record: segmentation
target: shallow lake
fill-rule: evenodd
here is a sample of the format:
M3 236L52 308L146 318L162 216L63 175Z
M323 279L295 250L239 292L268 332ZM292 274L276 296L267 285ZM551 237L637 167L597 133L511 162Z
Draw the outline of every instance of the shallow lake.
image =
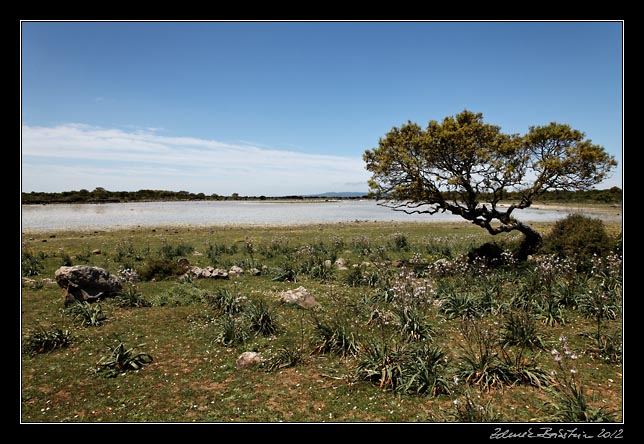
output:
M133 227L242 225L289 225L362 221L397 221L430 222L465 221L459 217L446 213L410 215L381 206L369 200L312 201L218 201L150 202L87 204L21 205L22 232L129 228ZM576 210L563 208L559 209L530 209L516 210L513 215L524 222L547 222L557 220ZM621 221L621 208L614 211L588 214L606 221Z

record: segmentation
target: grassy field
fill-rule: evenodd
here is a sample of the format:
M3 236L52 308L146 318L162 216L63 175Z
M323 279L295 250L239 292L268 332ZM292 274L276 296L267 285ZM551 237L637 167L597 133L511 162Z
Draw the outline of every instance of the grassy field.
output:
M463 223L355 223L283 227L168 228L23 234L23 273L30 271L21 293L21 339L23 344L21 371L21 422L491 422L571 422L566 414L592 421L622 422L623 406L621 345L622 325L621 261L612 256L580 270L575 263L546 256L519 265L509 260L501 265L465 261L468 250L493 240L509 251L519 239L516 235L491 237L479 228ZM87 264L102 267L114 275L125 269L136 269L140 280L125 286L124 296L92 304L93 318L63 306L60 287L46 280L63 264ZM246 272L226 280L162 278L163 271L173 272L182 257L194 266L230 269L235 264ZM281 292L304 286L320 304L316 309L305 309L279 301ZM264 360L253 367L236 369L236 358L245 351L259 352ZM130 350L138 369L117 366ZM57 347L47 352L37 352L48 340ZM620 234L620 224L608 224L610 235ZM547 235L551 224L535 224L535 228ZM345 260L347 270L330 265L339 259Z

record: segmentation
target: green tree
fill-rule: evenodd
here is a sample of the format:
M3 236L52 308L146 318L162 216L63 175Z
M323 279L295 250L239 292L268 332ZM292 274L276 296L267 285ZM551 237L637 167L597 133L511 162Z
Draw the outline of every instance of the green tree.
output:
M458 115L445 118L442 123L432 120L425 129L412 122L394 128L379 140L379 147L365 151L363 158L372 176L369 182L371 195L382 201L381 205L411 214L420 213L434 214L447 211L486 229L492 235L517 230L525 236L517 255L521 260L537 251L542 243L541 235L531 227L513 217L514 210L528 208L536 197L550 190L585 190L601 182L617 163L601 146L592 144L583 133L567 125L553 122L548 125L531 127L525 135L502 133L500 127L483 122L483 114L465 110ZM499 204L511 198L508 206Z

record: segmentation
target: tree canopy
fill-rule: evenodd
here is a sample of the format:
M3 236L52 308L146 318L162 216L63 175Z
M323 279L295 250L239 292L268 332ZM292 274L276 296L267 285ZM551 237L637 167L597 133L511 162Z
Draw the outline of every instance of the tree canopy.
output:
M465 110L455 116L447 117L441 122L431 120L425 129L410 121L399 128L395 127L379 140L379 147L364 151L365 168L373 174L369 182L370 193L385 205L399 211L433 214L448 211L484 228L493 235L518 229L527 237L518 255L523 257L535 251L541 243L541 237L536 231L513 216L514 210L528 208L536 197L553 190L587 190L604 180L617 163L602 147L585 138L585 134L566 125L554 122L544 126L531 126L525 135L503 133L500 127L484 122L482 114Z

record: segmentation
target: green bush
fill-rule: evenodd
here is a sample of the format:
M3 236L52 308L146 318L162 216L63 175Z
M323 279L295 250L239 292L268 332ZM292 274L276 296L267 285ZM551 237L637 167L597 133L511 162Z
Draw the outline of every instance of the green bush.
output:
M604 225L601 220L579 214L570 214L565 218L560 220L555 223L551 232L545 239L545 248L547 252L553 253L561 257L565 257L574 258L582 261L590 259L593 255L604 256L614 249L614 243L607 233Z
M39 257L28 251L22 251L21 264L22 276L34 276L38 275L43 271L44 267L42 260L42 252Z
M168 243L165 243L160 247L159 252L160 254L167 259L175 259L178 257L184 256L193 252L195 248L190 245L186 244L172 245Z
M186 270L186 266L175 260L160 257L158 258L153 258L149 260L143 265L137 269L137 273L143 281L162 280L169 277L174 277L182 275Z
M410 244L405 234L401 233L394 233L391 238L390 242L394 251L406 251L410 249Z

